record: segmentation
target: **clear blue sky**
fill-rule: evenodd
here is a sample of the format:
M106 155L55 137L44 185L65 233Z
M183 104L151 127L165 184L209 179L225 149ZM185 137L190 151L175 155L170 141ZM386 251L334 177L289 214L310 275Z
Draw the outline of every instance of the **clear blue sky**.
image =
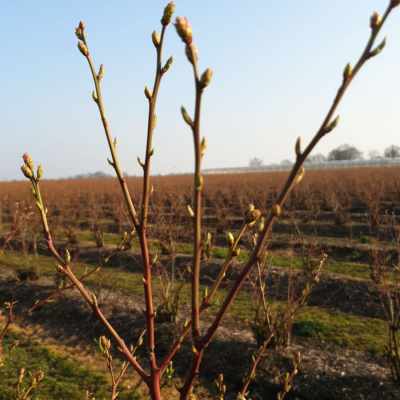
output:
M142 88L152 83L154 74L154 50L150 37L153 29L158 29L165 1L16 0L3 2L0 20L2 55L0 81L1 92L2 134L0 179L20 178L20 156L25 151L30 152L35 160L43 163L47 177L58 177L98 170L112 172L106 161L108 153L96 108L90 97L92 84L86 62L77 50L74 29L81 18L86 23L90 46L96 62L105 64L104 94L113 133L118 138L123 168L131 174L139 174L136 157L144 155L146 103ZM383 12L388 0L277 0L273 1L177 0L177 15L186 15L192 23L195 41L199 47L201 68L212 67L215 77L204 98L203 134L208 139L208 149L204 163L204 168L246 165L251 157L261 157L266 164L293 157L293 146L297 135L309 139L318 126L339 84L344 65L358 57L369 34L369 15L375 10ZM341 124L316 150L325 153L341 143L352 143L366 153L373 149L382 150L391 143L400 144L400 13L397 9L382 32L388 37L387 47L379 57L369 63L356 80L340 109ZM174 30L169 28L165 55L174 55L175 63L162 84L155 141L154 174L192 170L193 156L191 135L181 119L179 109L182 103L193 110L193 85L190 67L184 56L183 47Z

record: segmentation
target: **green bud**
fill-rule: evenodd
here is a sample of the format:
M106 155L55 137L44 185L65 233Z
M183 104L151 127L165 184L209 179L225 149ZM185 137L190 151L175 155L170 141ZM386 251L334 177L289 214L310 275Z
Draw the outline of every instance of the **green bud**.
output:
M25 165L22 165L21 168L22 173L23 173L26 178L31 179L33 178L33 175L32 170Z
M171 66L173 62L173 57L169 57L166 63L162 69L161 71L163 75L164 74L168 71Z
M184 106L182 106L181 109L181 113L184 120L192 129L194 125L192 119L186 110Z
M343 72L343 81L346 82L352 77L352 67L350 63L348 63L345 68Z
M43 168L41 164L40 163L37 169L37 181L41 180L41 179L43 176Z
M382 42L374 49L369 53L369 58L374 57L381 53L384 48L385 48L386 44L386 38L384 38Z
M324 130L324 134L326 134L330 132L336 128L338 124L340 119L339 114L332 122L328 124Z

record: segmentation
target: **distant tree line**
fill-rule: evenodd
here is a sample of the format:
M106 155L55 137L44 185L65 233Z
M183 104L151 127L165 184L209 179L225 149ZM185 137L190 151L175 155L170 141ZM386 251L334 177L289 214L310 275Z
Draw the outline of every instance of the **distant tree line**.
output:
M333 161L348 161L364 159L363 153L354 146L347 144L342 144L329 152L327 156L320 153L313 154L308 157L306 163L312 164L316 164ZM400 146L395 145L391 145L384 149L382 155L378 150L373 150L368 153L368 159L372 160L387 159L393 159L400 158ZM261 168L264 164L263 159L256 157L249 160L249 168ZM292 164L292 161L286 159L280 162L283 165L288 165Z

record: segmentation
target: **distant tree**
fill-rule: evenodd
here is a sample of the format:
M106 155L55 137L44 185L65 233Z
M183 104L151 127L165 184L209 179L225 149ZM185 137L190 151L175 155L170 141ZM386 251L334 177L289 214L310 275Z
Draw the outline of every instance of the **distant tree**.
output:
M370 150L372 151L369 151L368 155L370 160L377 160L382 158L382 157L379 151L375 150Z
M400 156L400 147L395 145L391 145L384 150L384 157L387 158L399 158Z
M289 166L293 165L293 162L291 160L285 159L283 160L279 163L283 166Z
M259 168L263 166L263 160L259 158L255 157L251 159L250 159L249 163L249 167L254 168Z
M328 158L329 161L355 160L363 158L362 157L362 152L357 149L356 147L348 145L349 144L343 144L334 149L329 153Z
M319 153L312 155L307 158L306 163L313 164L317 164L322 163L326 161L328 161L327 160L326 156L320 153Z

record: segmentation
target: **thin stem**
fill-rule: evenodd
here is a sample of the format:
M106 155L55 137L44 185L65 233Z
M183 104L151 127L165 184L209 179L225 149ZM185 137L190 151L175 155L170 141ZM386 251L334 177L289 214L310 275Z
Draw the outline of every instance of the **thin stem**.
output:
M269 336L260 347L257 351L257 353L253 360L253 362L249 371L248 374L245 379L242 387L238 394L238 398L245 398L246 394L247 394L250 383L254 380L257 368L260 363L264 357L265 356L265 352L268 346L274 335L272 332Z
M219 273L210 290L207 296L203 298L202 302L200 306L200 314L210 307L215 296L222 282L225 277L228 270L236 257L236 251L238 247L240 241L243 236L247 230L249 226L246 222L242 226L236 238L231 250L228 255L220 269ZM190 319L185 325L183 330L171 347L170 351L160 365L161 373L163 375L170 362L171 362L179 350L183 341L189 333L191 329L192 325L192 321Z
M155 317L152 282L152 268L147 233L147 223L149 207L150 189L150 181L151 159L153 152L152 144L154 131L156 122L156 108L157 98L163 73L162 64L162 52L166 28L164 25L161 32L160 41L156 48L157 53L155 78L152 93L150 93L148 98L149 104L147 130L147 142L146 147L145 162L143 166L144 174L143 182L142 203L139 236L141 250L143 262L144 272L143 282L146 308L146 318L147 344L152 371L158 369L155 351Z
M197 63L194 59L193 66L194 78L196 91L195 108L193 127L193 132L195 159L194 184L194 190L193 194L194 202L194 218L193 223L194 235L193 258L192 285L192 334L194 341L194 345L197 346L196 342L200 336L200 274L202 243L202 193L203 185L201 173L201 159L202 157L200 131L200 124L201 104L203 89L199 80Z
M106 115L101 86L101 80L96 71L93 60L89 52L85 57L89 65L95 87L96 102L100 115L104 130L107 140L112 159L109 163L114 169L119 181L127 207L129 216L134 227L138 230L140 225L136 209L133 203L133 198L130 192L121 168L118 155L116 149L116 143L112 136L108 121ZM85 31L82 32L83 38L83 43L88 47Z
M62 294L64 291L72 289L75 287L73 284L71 284L64 287L58 289L49 294L47 297L41 300L36 302L28 311L28 313L31 313L38 308L42 307L44 305L52 299ZM77 278L82 282L83 282L89 277L100 270L100 267L98 267Z
M126 359L145 381L148 382L149 377L145 372L134 356L133 356L125 342L109 322L99 307L93 294L88 291L83 284L70 268L68 257L64 259L57 250L54 245L47 218L47 210L43 201L39 185L37 178L32 177L31 181L36 200L37 207L39 210L45 238L50 252L57 261L59 272L63 273L80 293L86 302L92 309L96 316L109 333L114 339L118 345L119 351L123 354Z
M332 124L331 120L346 91L350 84L363 66L372 56L371 50L380 31L393 8L390 4L384 14L381 24L377 28L372 30L367 44L349 77L343 81L324 119L322 124L304 151L298 154L296 161L275 203L275 210L280 210L284 204L288 196L296 183L296 179L301 171L305 160L325 134L331 130ZM202 340L202 346L206 346L210 342L228 309L239 291L242 287L248 275L252 268L260 258L265 249L270 232L275 221L280 214L276 212L270 212L265 223L265 227L258 240L255 248L248 261L231 289L227 295L219 311L210 327Z

